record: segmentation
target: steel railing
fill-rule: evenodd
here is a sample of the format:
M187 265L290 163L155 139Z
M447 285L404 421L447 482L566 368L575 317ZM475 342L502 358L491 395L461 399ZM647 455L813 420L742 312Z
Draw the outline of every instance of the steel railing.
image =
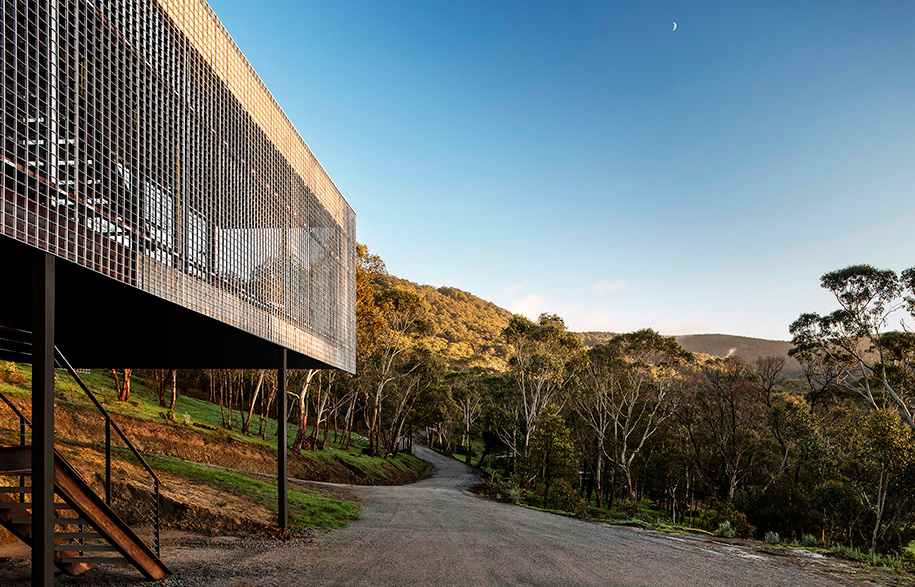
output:
M150 476L153 482L152 515L153 545L156 555L160 555L160 481L159 477L91 390L89 388L59 349L55 346L55 361L57 368L65 370L86 395L105 420L105 500L107 505L111 506L111 487L112 431L113 429ZM23 363L31 359L30 345L31 332L7 327L0 325L0 349L7 356L17 356ZM20 419L19 434L20 445L25 445L27 429L31 429L31 423L9 398L0 393L0 398Z

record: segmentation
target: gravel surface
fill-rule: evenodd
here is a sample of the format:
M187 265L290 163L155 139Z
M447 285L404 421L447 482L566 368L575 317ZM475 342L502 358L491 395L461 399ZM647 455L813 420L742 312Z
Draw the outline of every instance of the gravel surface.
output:
M167 583L180 586L409 585L485 586L511 585L692 586L797 586L824 587L876 584L849 576L855 569L814 554L774 552L749 543L661 533L592 523L485 500L466 491L477 479L466 465L418 446L417 455L435 465L435 476L408 486L353 488L364 501L363 519L331 533L306 533L287 542L250 538L207 538L173 532L164 539L163 558L176 574ZM58 577L59 585L146 585L131 568L97 567L81 578ZM0 575L0 584L16 584L13 577Z

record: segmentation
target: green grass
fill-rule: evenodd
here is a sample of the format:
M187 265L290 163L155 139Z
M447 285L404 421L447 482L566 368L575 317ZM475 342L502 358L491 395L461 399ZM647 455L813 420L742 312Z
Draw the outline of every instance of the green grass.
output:
M888 572L901 573L907 569L908 565L904 556L864 552L856 548L852 548L842 545L835 545L826 552L842 558L864 563L879 570Z
M242 434L242 419L248 413L233 409L232 430L223 428L222 412L218 405L191 397L178 394L173 421L167 421L159 414L167 414L167 409L159 405L156 391L136 374L131 379L130 403L118 401L114 380L110 369L94 369L88 374L80 373L80 377L111 414L182 427L190 425L196 432L230 438L250 444L276 449L277 420L270 418L265 419L266 439L261 437L257 412L253 416L249 435ZM336 460L343 461L348 466L363 473L367 478L384 479L393 471L405 471L419 474L426 464L410 455L400 454L396 458L370 457L361 454L366 443L357 440L355 444L345 449L341 444L332 442L334 436L331 430L326 450L305 451L308 457L323 466L339 466ZM56 372L56 401L60 404L95 410L94 406L65 370ZM9 395L30 395L31 370L29 365L4 363L0 369L13 367L23 380L19 383L6 383L0 379L0 392ZM288 423L287 428L287 444L291 447L299 429L299 425ZM215 431L192 426L196 423L215 428ZM314 430L308 427L309 434Z
M218 468L161 456L152 456L146 458L153 467L213 486L232 494L246 497L275 511L277 510L277 488L275 483L251 478L247 476ZM307 491L290 489L288 496L290 508L290 525L293 530L309 527L321 529L329 529L341 527L361 517L359 513L360 504L347 500L338 499ZM131 454L130 460L134 460Z

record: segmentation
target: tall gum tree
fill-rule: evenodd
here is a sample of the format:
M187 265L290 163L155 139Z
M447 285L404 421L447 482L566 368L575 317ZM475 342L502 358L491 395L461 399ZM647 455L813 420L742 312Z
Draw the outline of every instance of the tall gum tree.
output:
M678 367L693 360L692 355L686 351L671 337L664 337L649 328L635 332L616 336L607 345L598 345L588 351L588 362L582 371L581 379L584 390L576 403L576 410L594 432L599 453L595 475L598 497L602 494L603 478L602 462L605 458L619 469L626 484L628 496L631 500L635 495L632 471L634 461L644 448L646 443L673 412L672 390L679 380Z
M790 326L794 348L789 352L805 365L825 364L837 372L833 385L856 394L874 410L891 406L899 410L903 423L915 429L915 334L909 330L904 320L899 322L902 330L887 331L890 321L898 312L915 318L915 268L906 269L900 276L891 270L875 268L869 265L854 265L824 274L821 280L822 287L833 294L840 307L828 315L804 313Z
M381 441L382 431L382 410L387 387L393 382L406 377L423 366L422 362L408 360L411 351L434 331L434 324L428 316L428 308L423 298L417 294L397 287L374 294L374 303L378 318L382 325L376 335L377 339L374 350L367 362L368 377L372 379L373 387L369 399L371 415L369 423L369 439L373 452L377 452L377 448Z
M515 408L523 425L520 446L516 438L503 438L517 456L526 454L537 419L547 405L556 404L560 411L566 403L565 393L586 358L581 340L577 334L567 330L563 320L558 315L543 313L535 323L520 315L514 315L501 335L510 349L509 369L519 392Z

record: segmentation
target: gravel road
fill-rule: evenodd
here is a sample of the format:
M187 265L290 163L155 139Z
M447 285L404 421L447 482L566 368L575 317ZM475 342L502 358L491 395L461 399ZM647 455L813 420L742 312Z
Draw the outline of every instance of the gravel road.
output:
M350 585L358 586L413 585L482 586L516 585L686 586L841 586L874 584L834 573L841 565L819 561L815 555L775 554L747 543L661 533L581 521L481 499L466 490L476 478L463 464L419 446L416 455L434 464L435 476L407 486L353 488L364 501L363 519L341 530L286 542L247 538L204 539L178 535L164 541L163 557L175 572L169 585L244 586ZM59 578L64 585L102 585L138 584L135 571L97 568L84 579Z

